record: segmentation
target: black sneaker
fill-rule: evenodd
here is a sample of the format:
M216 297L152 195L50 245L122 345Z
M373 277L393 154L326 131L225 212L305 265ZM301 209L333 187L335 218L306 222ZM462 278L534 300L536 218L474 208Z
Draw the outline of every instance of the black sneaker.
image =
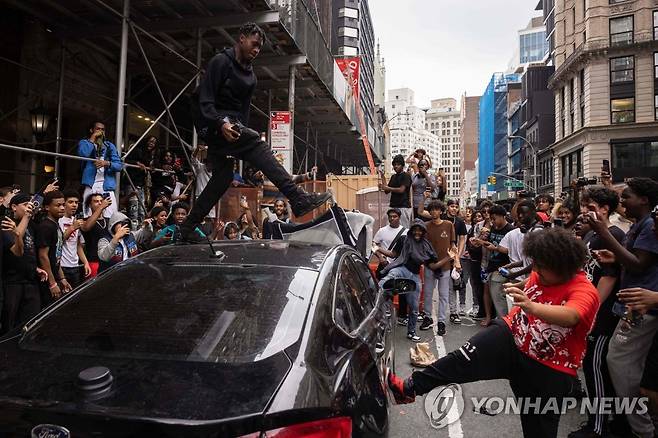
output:
M440 322L437 323L437 335L440 336L444 336L446 333L446 328L445 323L440 321Z
M421 321L425 318L426 314L424 312L417 314L417 321Z
M397 324L401 326L407 326L408 324L408 318L402 318L398 317L397 320Z
M310 212L323 205L332 198L331 193L327 192L316 194L317 193L310 194L306 193L302 195L291 204L291 208L293 213L296 217L300 217Z
M450 319L451 323L458 325L461 324L461 320L460 316L456 313L452 313L451 315L450 313Z
M179 242L186 243L199 243L206 242L208 238L204 238L196 232L196 227L191 228L187 227L183 224L182 226L178 227L179 231Z
M414 342L420 342L422 338L415 333L408 333L407 336L408 339Z
M425 317L423 320L421 325L420 326L420 330L428 330L434 326L434 323L432 318L430 317Z

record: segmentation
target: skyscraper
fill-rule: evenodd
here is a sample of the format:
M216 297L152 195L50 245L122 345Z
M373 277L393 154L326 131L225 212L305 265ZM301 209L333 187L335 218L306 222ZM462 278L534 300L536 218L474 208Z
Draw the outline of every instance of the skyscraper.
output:
M433 165L434 169L443 168L446 175L446 192L448 197L457 198L460 194L461 153L460 148L461 124L461 115L458 109L456 100L452 98L444 98L442 99L436 99L431 101L431 108L427 110L425 120L425 129L438 137L439 145L436 157L432 156L434 160Z

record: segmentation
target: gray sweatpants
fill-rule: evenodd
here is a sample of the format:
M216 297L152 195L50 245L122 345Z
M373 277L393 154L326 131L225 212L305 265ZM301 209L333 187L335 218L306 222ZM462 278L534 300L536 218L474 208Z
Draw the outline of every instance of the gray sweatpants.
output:
M643 320L637 327L631 327L627 333L620 333L620 328L624 322L620 321L615 330L610 341L607 359L610 374L616 393L617 397L640 397L640 384L644 369L646 358L653 341L654 336L658 329L658 318L650 315L645 315ZM627 415L628 421L634 433L643 438L654 438L654 427L650 415L647 413L643 415L635 414Z
M497 272L491 272L489 279L489 289L491 298L497 315L501 317L507 315L509 311L507 299L506 295L503 289L503 284L504 284L510 281Z

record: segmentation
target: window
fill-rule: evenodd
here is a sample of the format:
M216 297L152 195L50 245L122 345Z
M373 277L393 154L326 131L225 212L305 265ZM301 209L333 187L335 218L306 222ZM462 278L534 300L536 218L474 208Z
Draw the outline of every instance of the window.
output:
M611 124L617 124L634 122L635 118L634 100L633 96L628 98L614 99L611 100Z
M655 120L658 120L658 95L657 93L654 97L654 104Z
M358 19L359 15L359 11L357 9L346 7L339 9L339 15L338 13L339 18L343 18L344 17Z
M580 124L581 128L585 126L585 69L581 69L579 76L579 91L580 113Z
M563 189L569 188L572 180L576 179L579 177L583 176L582 157L582 149L563 156L561 158L562 185Z
M348 46L340 46L338 50L339 55L352 56L357 56L358 54L357 48Z
M633 29L634 25L633 20L633 16L627 16L610 19L610 44L613 46L624 45L633 43Z
M653 36L654 40L658 39L658 11L653 11Z
M610 58L610 80L611 84L617 84L630 82L634 81L634 56L624 56L626 57Z
M358 38L358 29L350 27L346 27L342 26L338 28L338 36L350 37L354 38Z
M658 139L654 138L645 140L622 140L611 143L611 163L614 182L623 182L624 178L633 177L655 177L658 166Z
M654 54L654 79L658 79L658 52L657 52L655 53Z

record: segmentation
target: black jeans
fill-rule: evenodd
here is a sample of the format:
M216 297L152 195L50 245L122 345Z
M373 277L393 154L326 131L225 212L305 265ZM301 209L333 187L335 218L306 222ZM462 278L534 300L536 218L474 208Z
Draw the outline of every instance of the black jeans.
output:
M248 161L252 165L259 170L292 202L299 198L304 192L293 183L290 175L275 158L269 145L260 139L260 135L254 130L244 127L240 136L236 142L230 143L225 140L222 134L214 129L205 139L208 145L208 158L212 166L212 175L207 185L197 199L184 225L187 230L194 229L217 203L229 187L233 179L233 171L234 161L229 156Z
M583 362L583 369L588 397L592 399L607 397L615 397L615 390L610 376L606 359L610 340L610 336L596 335L588 335L586 352ZM592 427L596 433L602 435L604 431L607 431L608 415L598 413L596 414L588 414L588 425Z
M25 322L37 314L41 309L41 302L39 285L36 283L21 283L17 284L4 284L4 297L2 309L2 334L6 333L17 326Z
M68 268L70 267L62 267L62 270L66 279L73 289L77 288L82 282L81 267Z
M563 397L571 393L574 386L575 378L569 375L550 368L528 357L518 350L514 342L511 331L503 320L497 318L490 326L479 332L461 347L435 362L425 369L412 374L414 388L417 395L426 394L435 387L452 383L460 384L484 380L503 379L509 380L514 396L518 398L541 398L538 411L540 412L551 398L555 398L560 409ZM524 438L553 438L557 436L560 414L550 413L541 414L520 414Z
M465 269L469 269L470 275L470 280L474 298L474 303L479 305L479 315L483 316L485 312L484 301L483 294L484 296L484 285L481 278L481 262L479 261L468 260L468 265Z

